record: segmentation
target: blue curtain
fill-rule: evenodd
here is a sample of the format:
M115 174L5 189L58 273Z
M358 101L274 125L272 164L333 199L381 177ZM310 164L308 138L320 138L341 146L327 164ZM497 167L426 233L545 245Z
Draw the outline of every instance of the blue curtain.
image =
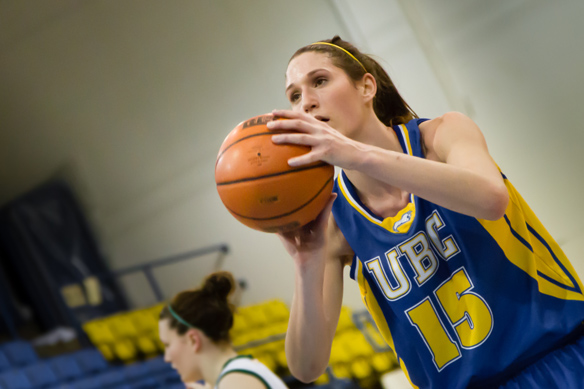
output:
M22 289L32 307L39 324L46 330L59 326L71 326L79 328L79 324L91 319L127 309L127 303L106 264L84 215L70 188L64 181L51 181L20 197L0 209L0 251L5 262L4 269L10 269L9 278ZM100 276L101 303L97 305L86 304L70 309L62 294L62 287L74 284L80 284L80 291L84 293L83 280L91 276ZM7 295L0 290L1 295L0 299L7 299ZM11 307L10 302L5 302L4 306ZM13 321L18 323L17 316Z

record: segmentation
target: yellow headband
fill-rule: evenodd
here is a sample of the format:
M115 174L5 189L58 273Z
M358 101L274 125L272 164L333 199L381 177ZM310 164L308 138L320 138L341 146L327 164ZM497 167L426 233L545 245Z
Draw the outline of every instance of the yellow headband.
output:
M312 45L322 44L323 45L328 45L334 47L343 51L356 61L363 69L367 74L367 71L365 67L355 56L345 49L344 48L334 44L326 42L319 42L321 41L312 43Z

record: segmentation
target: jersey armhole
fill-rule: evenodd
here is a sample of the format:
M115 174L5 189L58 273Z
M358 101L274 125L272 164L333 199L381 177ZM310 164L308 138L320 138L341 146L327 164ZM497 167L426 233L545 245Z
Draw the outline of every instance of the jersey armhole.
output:
M353 258L350 267L350 278L356 281L357 281L357 275L356 273L358 268L357 263L358 260L357 255L353 255Z

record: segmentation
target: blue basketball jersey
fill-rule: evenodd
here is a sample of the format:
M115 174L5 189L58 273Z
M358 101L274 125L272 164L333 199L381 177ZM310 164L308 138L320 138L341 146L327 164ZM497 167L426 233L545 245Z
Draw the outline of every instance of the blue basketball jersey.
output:
M334 190L338 195L333 207L334 218L355 254L350 272L352 278L358 281L362 298L384 338L397 355L400 364L413 386L421 388L460 388L493 384L519 371L562 343L567 336L581 326L584 319L584 288L576 273L560 248L508 180L503 176L510 198L504 217L494 221L478 219L452 211L412 195L409 204L393 217L382 219L367 208L360 200L355 189L342 170L336 178ZM414 119L407 124L393 127L405 153L424 159L418 125L426 119Z

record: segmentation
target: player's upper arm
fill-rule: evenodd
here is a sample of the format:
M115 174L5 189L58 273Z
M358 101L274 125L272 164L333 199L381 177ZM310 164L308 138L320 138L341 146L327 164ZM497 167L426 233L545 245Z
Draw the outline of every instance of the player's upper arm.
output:
M483 134L475 122L463 114L455 112L450 112L428 122L423 123L420 128L424 139L424 143L428 151L428 156L432 159L452 165L476 174L480 179L479 183L481 192L487 194L493 205L493 212L498 215L505 211L509 198L508 192L500 171L490 154Z
M426 139L425 143L430 152L434 152L438 160L446 163L475 171L497 180L501 180L501 176L497 167L489 153L484 136L477 124L465 115L457 112L450 112L428 122L423 134Z
M237 372L233 372L227 374L220 380L218 385L218 389L266 389L267 387L262 380L258 377L254 375L246 373Z

